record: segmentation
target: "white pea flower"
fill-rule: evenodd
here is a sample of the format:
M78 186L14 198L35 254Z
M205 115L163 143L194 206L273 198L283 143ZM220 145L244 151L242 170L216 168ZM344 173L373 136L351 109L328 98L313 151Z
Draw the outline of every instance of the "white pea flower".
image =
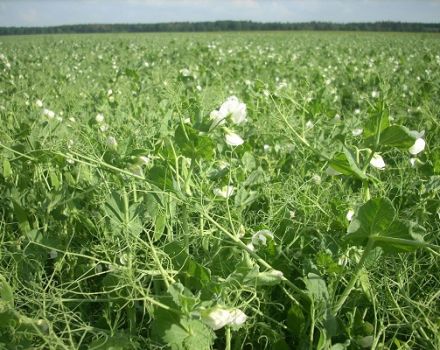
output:
M318 174L314 174L311 179L313 183L314 182L316 185L320 185L321 183L321 178Z
M236 96L231 96L223 103L218 111L221 116L225 118L229 116L234 124L240 124L246 121L246 115L247 113L246 108L246 104L240 102Z
M350 211L349 209L346 215L346 219L349 221L351 221L354 215L354 210L350 209Z
M341 120L341 116L338 114L335 115L333 120L335 121L333 122L340 122Z
M241 310L237 309L227 309L219 307L215 307L217 308L212 309L206 313L202 314L202 321L214 330L220 329L227 325L236 326L240 326L246 322L247 317Z
M107 124L101 124L99 128L101 132L105 132L109 129L109 125Z
M231 146L238 146L243 144L244 142L244 140L237 134L232 132L228 132L225 136L226 143Z
M354 110L355 115L356 114L360 114L361 110L360 112L360 108L359 110L358 108Z
M263 147L264 151L266 152L270 151L270 146L266 144L264 144Z
M370 161L370 165L376 168L381 170L384 169L386 165L383 159L379 154L375 153Z
M138 162L143 165L146 165L150 163L151 161L151 159L147 156L141 156L138 158Z
M305 125L306 128L309 129L313 128L314 125L312 121L310 120L308 120Z
M53 119L55 116L55 112L54 112L50 110L45 108L44 110L43 108L43 115L44 115L49 119Z
M204 315L202 315L202 320L203 322L214 330L217 330L222 328L231 322L231 313L229 310L220 308L216 308Z
M215 188L213 191L214 195L225 198L229 198L230 197L234 194L235 189L233 186L225 185L227 186L223 186L220 190L220 188Z
M101 123L104 122L104 115L101 113L100 113L96 115L95 119L97 123Z
M108 96L111 96L113 93L112 89L109 89L107 93Z
M255 246L262 245L266 246L267 242L267 239L271 239L271 241L274 237L273 233L271 231L267 230L261 230L257 232L252 236L252 244Z
M417 138L414 144L409 148L409 151L412 155L416 155L424 150L426 144L423 138Z
M356 137L361 135L363 133L363 129L361 128L356 128L352 130L352 135Z
M42 100L38 99L37 99L35 103L37 107L41 107L39 108L43 107L43 104Z
M117 145L118 145L116 140L115 137L111 136L110 135L107 139L107 144L109 148L116 149Z
M378 98L379 96L379 92L375 90L371 93L372 98Z
M187 77L191 76L191 71L189 69L185 68L184 68L179 71L182 76Z
M216 110L215 110L210 113L210 118L212 121L211 129L219 125L223 125L225 123L226 115L221 114L220 111Z
M240 310L239 309L235 309L231 311L231 320L230 324L233 326L240 326L246 322L247 318L246 314Z

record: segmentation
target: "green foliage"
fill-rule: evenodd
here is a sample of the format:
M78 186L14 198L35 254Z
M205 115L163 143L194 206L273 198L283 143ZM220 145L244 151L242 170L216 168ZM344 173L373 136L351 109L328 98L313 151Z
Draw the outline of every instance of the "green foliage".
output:
M0 84L0 348L13 349L334 349L393 348L440 349L438 296L440 185L439 128L440 98L439 42L436 35L299 32L295 33L226 33L139 35L80 35L1 38ZM220 22L218 27L228 30L253 27L252 23ZM427 144L416 156L408 151L418 137ZM125 27L90 27L102 32ZM304 24L306 28L325 28L324 24ZM164 27L178 30L180 23ZM206 321L212 311L217 319ZM375 163L380 155L385 166Z

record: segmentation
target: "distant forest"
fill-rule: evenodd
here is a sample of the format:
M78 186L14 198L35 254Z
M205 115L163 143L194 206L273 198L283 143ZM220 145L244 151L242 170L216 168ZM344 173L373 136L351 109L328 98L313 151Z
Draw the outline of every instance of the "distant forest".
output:
M45 27L0 27L0 35L43 34L84 33L120 33L161 32L204 32L227 31L277 31L300 30L325 31L380 31L403 32L440 32L440 23L411 23L386 21L382 22L350 23L313 22L293 23L284 23L278 22L266 23L247 21L216 21L214 22L181 22L149 24L88 24L68 25Z

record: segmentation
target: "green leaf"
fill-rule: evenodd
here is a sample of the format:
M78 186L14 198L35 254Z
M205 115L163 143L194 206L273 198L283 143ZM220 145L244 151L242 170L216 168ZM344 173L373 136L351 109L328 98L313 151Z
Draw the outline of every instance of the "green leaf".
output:
M381 120L379 128L379 132L381 132L389 126L389 114L387 110L383 110L382 108L379 108L379 110L373 111L370 116L364 128L364 137L367 138L371 136L375 136L377 131L378 127L379 120Z
M175 191L173 184L173 181L171 172L166 166L166 164L162 164L155 162L156 165L151 168L148 172L147 177L148 181L156 186L162 190Z
M309 273L304 280L309 295L314 303L319 305L326 305L329 299L329 295L327 287L325 281L319 276L313 273Z
M247 187L257 185L262 184L266 182L266 175L264 171L260 166L259 168L251 172L247 178L244 182L243 185Z
M255 158L252 154L251 152L246 151L243 155L241 160L245 170L248 171L252 171L256 166L256 162Z
M167 218L165 213L161 212L160 212L156 215L155 219L154 234L154 240L159 240L163 234L165 230L166 224L166 220Z
M184 277L188 277L193 278L188 281L193 283L193 287L201 287L202 285L211 281L211 274L210 270L201 265L194 260L185 250L178 242L172 242L167 244L164 248L164 252L168 254L172 260L175 267Z
M396 212L390 200L386 198L378 198L376 199L371 199L360 208L350 224L348 228L348 234L346 238L351 241L358 244L363 244L369 239L374 241L373 247L381 247L386 253L408 252L425 246L422 235L413 231L420 227L413 223L401 220L395 219Z
M359 209L356 215L351 222L348 228L348 232L347 239L357 242L367 239L372 235L383 233L386 231L393 221L396 213L394 208L390 200L386 198L378 198L376 199L371 199L361 207Z
M213 141L207 136L202 134L196 130L191 127L187 125L180 124L177 128L175 132L175 136L174 140L177 144L180 150L183 155L189 158L202 158L206 160L210 160L213 158L215 145Z
M12 170L10 163L8 159L4 158L3 161L3 176L6 178L11 177L13 173Z
M344 153L339 153L335 154L332 160L330 160L329 165L335 170L342 174L350 176L354 176L360 179L366 179L366 175L360 170L355 161L353 156L349 150L344 146Z
M12 289L4 277L0 274L0 303L4 305L6 305L10 308L14 308L14 300L13 291Z
M411 147L414 143L415 139L412 135L409 129L403 126L393 125L388 127L381 132L380 139L380 145L392 147L403 148L407 148Z
M424 242L422 236L413 232L414 225L413 223L401 220L395 220L390 226L384 234L376 238L375 246L381 247L384 251L388 253L407 252L413 251L423 246Z
M304 314L300 306L295 304L289 309L287 316L287 325L290 331L293 335L296 341L308 340L305 335L306 326L306 322Z
M205 350L211 349L215 336L212 330L200 321L162 309L156 310L152 328L152 337L170 348L174 350L192 350L196 349Z
M121 334L110 336L106 336L99 338L95 340L90 343L88 349L91 350L120 350L139 349L139 344L131 337L127 335Z
M182 312L189 314L194 308L194 307L198 301L197 299L190 290L182 285L182 284L178 282L173 284L168 288L168 292L172 297L175 304L181 307Z
M17 201L13 200L12 201L14 209L14 214L17 220L19 227L23 233L27 233L31 230L26 211L25 210Z

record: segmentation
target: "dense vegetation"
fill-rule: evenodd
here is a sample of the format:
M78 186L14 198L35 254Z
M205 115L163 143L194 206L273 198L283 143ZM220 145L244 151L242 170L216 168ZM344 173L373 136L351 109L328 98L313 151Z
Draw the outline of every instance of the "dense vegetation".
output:
M0 80L0 349L333 349L440 349L440 217L440 41L438 35L365 33L284 33L78 35L0 38Z
M68 25L45 27L0 27L0 35L38 34L71 33L106 33L129 32L192 32L227 31L290 31L294 30L343 31L371 31L414 32L440 32L440 23L411 23L386 21L382 22L350 23L314 22L293 23L273 22L269 23L246 21L216 21L214 22L182 22L162 23L114 24L86 24Z

